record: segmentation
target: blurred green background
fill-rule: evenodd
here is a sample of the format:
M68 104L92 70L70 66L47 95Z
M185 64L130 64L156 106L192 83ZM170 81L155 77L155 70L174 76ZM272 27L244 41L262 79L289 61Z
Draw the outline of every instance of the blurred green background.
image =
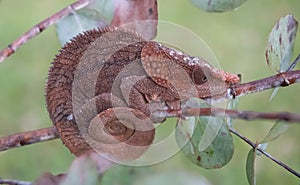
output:
M208 13L199 9L187 0L158 0L159 19L179 24L194 32L208 44L218 59L223 70L242 74L242 82L258 79L275 74L266 65L264 52L268 35L277 20L289 13L294 14L296 19L300 20L300 0L250 0L236 10L225 13ZM56 36L55 27L53 26L37 37L28 42L13 55L0 64L0 136L46 127L51 125L45 106L44 87L49 65L61 46ZM74 158L58 139L49 142L23 147L0 153L0 177L32 181L42 173L48 171L54 174L65 172ZM61 1L56 0L48 1L28 0L24 1L8 0L1 0L0 5L0 49L5 47L38 22L73 2L69 0ZM159 167L171 170L178 169L188 169L194 173L201 174L213 184L246 184L245 167L245 161L249 146L234 136L235 148L235 153L231 162L226 166L217 170L204 170L194 165L181 153L160 164ZM282 88L272 102L267 101L272 91L267 91L240 98L238 108L242 110L269 111L287 111L300 113L300 85L294 85L286 88ZM286 163L296 170L300 172L300 125L292 124L284 135L270 144L268 150L272 155ZM298 184L300 180L264 157L258 157L256 165L258 184ZM234 122L236 129L254 141L260 141L274 123L271 121L255 121L249 122L238 120ZM295 45L294 56L300 53L300 36L298 30L298 38ZM185 37L179 34L179 38Z

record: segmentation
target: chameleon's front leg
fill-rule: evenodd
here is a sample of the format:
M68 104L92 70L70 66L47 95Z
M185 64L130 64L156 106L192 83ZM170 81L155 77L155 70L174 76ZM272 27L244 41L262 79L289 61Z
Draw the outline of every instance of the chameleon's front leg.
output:
M90 100L78 110L75 114L77 124L82 135L85 140L93 150L97 152L104 157L114 161L126 161L135 159L141 156L153 142L155 130L154 129L153 122L149 119L147 115L137 109L127 107L123 101L109 93L103 93Z
M130 76L122 79L121 87L122 94L124 99L128 105L128 107L139 110L148 116L155 123L161 123L166 119L162 117L157 117L153 116L152 112L159 110L168 110L166 109L176 110L180 109L180 102L177 97L178 95L166 88L156 84L150 77L140 76Z

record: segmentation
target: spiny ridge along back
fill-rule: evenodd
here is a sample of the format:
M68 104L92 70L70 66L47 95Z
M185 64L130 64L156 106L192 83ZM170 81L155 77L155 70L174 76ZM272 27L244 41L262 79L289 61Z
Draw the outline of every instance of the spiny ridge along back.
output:
M105 33L109 32L110 31L114 31L118 29L114 27L105 27L103 28L99 28L86 31L85 31L82 33L80 33L74 37L68 42L65 44L61 50L68 50L66 51L73 49L73 50L79 47L82 47L82 45L90 44L92 42L96 39L100 37Z
M134 41L145 41L147 40L143 38L143 36L131 30L128 30L124 28L116 27L103 27L105 28L100 28L89 30L79 34L73 38L63 46L58 55L57 54L54 60L55 61L57 61L57 58L64 59L64 58L76 62L77 59L78 61L83 54L83 53L96 39L101 37L104 33L114 32L114 33L118 32L117 36L114 41L117 43L119 41L118 38L122 40L125 40L122 38L126 38L126 41L130 42L131 40Z

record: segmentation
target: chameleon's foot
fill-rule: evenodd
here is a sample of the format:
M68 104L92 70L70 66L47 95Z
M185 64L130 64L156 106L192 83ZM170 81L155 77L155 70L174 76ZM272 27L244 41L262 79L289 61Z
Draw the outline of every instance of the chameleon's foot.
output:
M126 107L116 107L114 108L110 108L98 114L90 123L88 130L88 136L86 137L87 141L92 148L101 155L111 160L116 161L132 160L137 158L141 156L148 148L152 143L154 138L155 130L152 122L145 114L138 110Z

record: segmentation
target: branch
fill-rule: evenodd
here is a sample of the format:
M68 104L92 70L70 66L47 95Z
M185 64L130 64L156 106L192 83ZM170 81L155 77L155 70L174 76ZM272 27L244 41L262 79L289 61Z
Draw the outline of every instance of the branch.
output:
M280 166L284 168L291 173L299 178L300 178L300 173L299 173L288 166L282 162L278 160L265 151L257 147L257 144L253 142L244 136L243 136L232 128L229 128L230 132L231 132L237 136L248 144L253 148L260 152L267 157Z
M8 179L1 179L0 177L0 184L15 185L32 185L32 183L31 182L23 181Z
M23 146L36 143L47 141L59 138L59 136L57 130L53 127L49 127L51 128L45 128L32 131L18 133L0 138L0 151L2 151L10 149L17 147Z
M68 15L72 13L77 10L81 9L89 4L95 0L79 0L58 12L54 14L53 15L37 24L27 31L26 33L10 44L7 47L0 51L0 63L6 58L13 54L18 48L29 40L34 37L59 20L63 17Z
M280 73L273 76L272 76L258 80L253 81L231 87L232 91L230 95L224 95L226 99L227 98L236 97L257 92L262 91L273 88L280 87L285 87L300 82L300 70L296 70L294 71L289 71Z
M248 120L262 119L279 120L290 122L296 122L300 123L300 114L295 114L287 112L274 112L266 113L250 111L244 111L230 110L218 108L190 108L192 109L180 110L161 110L153 112L153 115L158 118L175 117L179 117L184 116L188 117L195 116L219 116L221 117L228 116L232 118ZM50 127L32 131L18 133L0 138L0 151L2 151L14 148L31 144L38 143L59 138L59 135L57 131L54 127Z
M237 119L250 120L264 119L275 120L280 120L290 122L296 122L300 123L300 114L296 114L288 112L265 112L245 111L231 110L219 108L211 107L209 108L193 108L182 110L158 110L153 112L153 116L160 118L171 117L179 117L183 116L187 117L198 116L217 116L222 117L226 116Z
M190 108L192 109L178 110L158 110L153 112L153 116L159 118L187 116L222 116L228 116L237 119L251 120L260 119L280 120L290 122L296 122L300 123L300 114L296 114L287 112L264 112L246 111L230 110L218 108ZM296 70L277 74L273 76L258 80L238 85L231 87L231 94L225 94L222 98L230 98L240 96L273 88L282 86L284 87L296 83L300 83L300 70ZM2 151L17 147L41 142L59 138L57 131L52 127L38 130L21 133L18 133L13 135L0 138L0 151Z

